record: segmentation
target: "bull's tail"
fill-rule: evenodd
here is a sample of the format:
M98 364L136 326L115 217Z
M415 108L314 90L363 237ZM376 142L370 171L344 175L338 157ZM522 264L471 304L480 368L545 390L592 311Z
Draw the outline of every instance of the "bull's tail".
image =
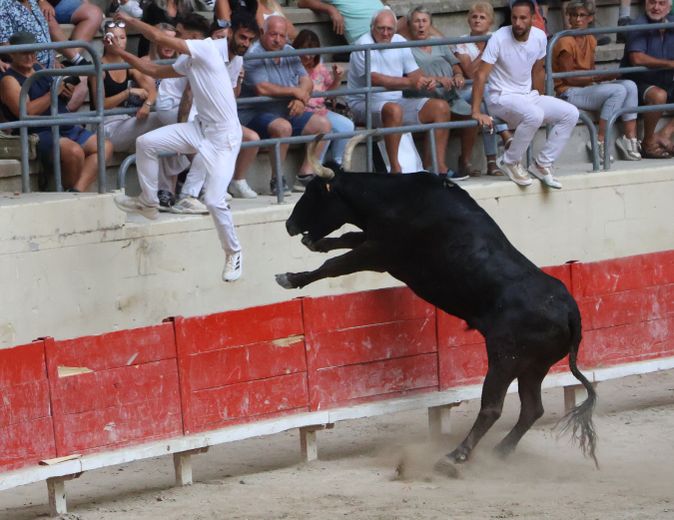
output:
M580 340L580 321L579 316L575 319L572 318L570 324L573 336L572 344L569 355L569 367L571 372L580 382L587 391L587 399L572 409L562 418L558 424L561 428L561 433L571 432L572 438L577 441L584 455L592 458L599 469L598 461L596 457L596 447L597 435L593 424L592 417L597 398L596 392L592 384L580 371L577 366L577 357Z

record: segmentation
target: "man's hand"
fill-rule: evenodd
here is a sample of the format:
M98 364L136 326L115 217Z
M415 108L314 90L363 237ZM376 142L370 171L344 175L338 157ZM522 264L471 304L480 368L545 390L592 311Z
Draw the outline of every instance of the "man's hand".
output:
M288 105L289 115L291 117L295 117L300 115L304 113L306 106L302 101L296 99L291 101Z
M5 72L10 68L10 64L0 60L0 72L4 73Z
M143 103L143 105L137 110L136 114L136 118L139 120L143 120L147 118L150 112L150 108L147 104Z
M443 77L438 77L434 79L436 79L436 83L438 83L446 90L451 90L454 86L453 78Z
M452 79L453 81L454 86L458 89L462 89L465 85L465 79L463 75L454 75Z
M296 87L294 94L294 97L304 105L308 104L308 103L310 99L310 93L309 93L304 89L300 87Z
M432 90L436 85L436 79L424 75L418 77L415 83L414 88L417 90Z
M491 116L479 112L475 113L472 114L472 118L476 120L480 126L485 127L492 129L494 124Z
M336 8L332 8L329 15L333 25L333 30L335 34L339 35L343 35L344 31L344 19L340 12Z

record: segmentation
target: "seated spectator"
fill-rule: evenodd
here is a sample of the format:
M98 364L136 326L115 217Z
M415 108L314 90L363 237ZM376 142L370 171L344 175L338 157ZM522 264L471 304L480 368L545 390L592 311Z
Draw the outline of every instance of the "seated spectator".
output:
M552 174L553 163L560 155L578 120L578 109L571 104L557 98L540 94L544 89L544 61L546 52L547 38L543 31L533 26L534 5L528 0L515 0L512 6L511 26L502 27L491 36L485 48L474 80L472 106L473 116L481 125L493 127L493 118L479 111L484 97L489 113L504 120L512 128L516 129L510 146L505 152L500 166L512 181L521 186L531 185L530 173L548 187L560 189L562 185ZM520 162L542 124L548 124L552 127L543 147L529 166L529 173L522 166ZM485 86L488 78L491 84L485 96Z
M450 104L451 111L461 119L465 119L471 115L471 107L459 95L459 90L465 86L465 80L458 60L447 45L424 47L415 47L411 50L417 64L424 74L441 78L442 85L431 90L415 91L405 91L403 95L411 97L430 97L443 99ZM473 170L470 161L478 127L467 127L459 130L461 137L461 154L458 160L457 172L451 177L456 180L467 178L471 175L480 175L480 170ZM407 18L411 40L429 40L431 36L430 30L432 22L431 14L427 8L422 6L417 6L409 11ZM424 162L430 163L431 158L427 157Z
M112 144L115 152L135 153L136 137L162 126L162 121L157 113L150 113L157 94L155 83L152 78L132 68L117 70L105 70L103 79L104 91L104 109L109 110L115 108L137 108L135 115L119 114L106 116L103 124L106 136ZM160 159L160 179L171 179L190 165L186 158L165 157ZM112 33L116 46L125 49L127 44L126 25L123 21L107 21L104 28L107 35ZM124 62L119 54L111 52L111 46L106 44L101 60L102 64L123 64ZM92 75L89 79L89 86L94 104L97 98L97 81ZM161 187L166 188L166 183Z
M266 18L274 14L286 18L288 30L288 40L292 42L299 33L293 23L288 19L281 6L276 0L215 0L215 18L221 28L226 29L230 27L233 13L242 10L252 14L255 18L259 27L262 27Z
M449 79L444 77L426 76L416 63L409 48L379 50L371 52L371 82L373 86L381 86L387 88L387 92L372 94L370 106L373 127L395 127L414 124L448 122L450 118L450 109L448 103L442 99L416 98L403 98L402 89L432 91L438 83L450 88ZM365 34L356 41L358 45L377 43L401 42L406 40L401 36L396 34L396 19L392 10L385 8L376 13L371 22L371 32ZM361 51L351 53L348 77L348 87L352 89L366 87L365 53ZM398 157L401 134L390 134L383 137L390 165L390 171L394 173L403 172ZM435 130L436 150L436 159L440 175L448 172L445 156L449 131L445 129ZM365 102L365 94L347 96L356 122L361 124L366 121ZM430 168L430 142L427 134L424 167Z
M97 140L95 135L80 125L62 125L60 129L60 154L63 186L70 191L82 192L87 190L97 178L98 168ZM19 100L21 87L26 79L43 68L37 61L36 52L17 52L10 54L12 64L0 80L0 107L6 120L13 121L19 118ZM33 83L29 90L26 111L28 115L49 115L51 111L51 91L52 78L43 76ZM52 131L50 127L34 127L29 130L39 136L38 152L44 167L48 168L52 160ZM17 32L9 38L9 45L19 45L36 43L35 35L27 32ZM59 113L68 112L64 99L72 93L72 86L61 81L59 96ZM108 161L112 153L112 144L106 140L105 147L106 156L104 160Z
M108 12L111 15L117 12L123 12L127 14L136 18L142 18L143 10L138 0L112 0Z
M487 175L504 176L503 171L499 168L496 160L497 150L496 134L500 135L506 148L511 144L512 136L506 124L495 124L495 132L482 131L483 145L487 162ZM471 5L468 14L468 23L471 33L462 35L462 37L488 35L494 20L494 11L492 5L485 1L478 1ZM466 78L473 79L487 41L481 41L457 44L452 47L454 54L459 61L461 69ZM461 98L470 103L472 102L472 87L464 87L459 92ZM481 108L482 112L488 114L486 106L483 102ZM484 88L488 90L488 83Z
M216 39L228 38L228 60L226 64L235 97L240 96L241 86L244 75L242 57L259 36L259 27L253 15L245 11L238 11L233 14L231 28L223 29L215 21L211 26L211 38ZM194 209L200 207L199 195L206 178L206 170L202 162L197 156L194 161L180 193L180 198L173 208L175 213L195 213ZM258 147L241 148L238 154L232 180L229 185L228 192L232 197L251 199L258 195L248 184L245 177L250 167L254 162L258 152ZM259 141L259 135L249 128L242 126L242 142L248 142ZM193 108L190 113L190 118L197 114Z
M242 97L265 96L279 98L279 100L261 105L250 105L240 108L239 113L241 123L256 132L263 139L281 137L327 133L331 130L330 122L326 118L307 109L313 85L299 58L295 56L279 58L247 59L244 64L245 74L242 89ZM287 23L284 17L273 15L265 20L260 41L252 45L246 56L262 55L268 52L292 49L287 43ZM301 192L314 175L309 162L305 159L299 170L293 189ZM317 161L327 143L323 141L316 147ZM277 191L275 171L270 184L272 195ZM285 161L288 145L284 143L281 147L281 161ZM286 185L277 188L288 192Z
M598 75L555 79L555 89L558 96L581 109L600 113L598 135L600 160L604 159L604 139L608 120L615 111L624 108L637 107L638 101L637 86L630 80L619 80L618 76ZM553 50L552 65L555 72L594 70L596 39L589 35L582 36L566 36L559 39ZM636 133L637 113L627 113L622 115L624 135L616 139L616 145L625 160L641 160ZM573 29L586 29L593 19L595 7L591 0L570 0L568 8L568 17Z
M58 24L73 24L74 27L70 37L71 40L80 40L91 42L97 33L103 19L103 14L100 8L86 0L47 0L54 10L54 16ZM76 59L70 60L70 64L78 64ZM79 52L81 49L74 49Z
M0 0L0 45L7 45L10 37L17 32L28 32L34 35L37 43L44 44L52 43L52 41L66 41L67 39L55 17L54 8L45 0ZM37 62L45 68L52 68L56 66L55 51L42 50L37 53ZM81 63L82 57L76 48L68 48L61 51L70 63L76 64ZM0 60L0 73L10 66L6 63Z
M674 70L671 66L674 62L674 30L645 30L630 33L624 49L624 54L620 67L644 66L653 69L652 71L629 74L624 77L633 80L637 85L639 105L655 105L669 103L674 103ZM642 145L642 155L647 158L671 158L674 154L674 145L671 138L674 133L674 120L670 120L660 131L656 132L657 125L662 115L661 111L643 113L644 130ZM634 20L635 25L666 22L674 22L674 17L670 14L671 0L645 0L643 15Z
M321 63L320 55L302 55L300 59L313 83L313 92L321 92L339 89L345 71L334 63L331 71ZM332 132L336 133L345 132L352 132L355 128L352 120L327 108L325 97L314 97L309 100L307 110L327 117L332 127ZM297 49L312 48L319 48L321 45L317 34L310 30L305 29L300 32L295 40L293 47ZM320 159L322 163L328 151L330 151L331 159L341 166L344 152L348 139L337 139L330 142L330 145L325 147Z
M177 26L178 19L195 11L195 7L194 0L148 0L143 6L142 22L151 25L155 25L159 23L166 23ZM149 53L150 41L140 34L138 46L138 56L144 56Z

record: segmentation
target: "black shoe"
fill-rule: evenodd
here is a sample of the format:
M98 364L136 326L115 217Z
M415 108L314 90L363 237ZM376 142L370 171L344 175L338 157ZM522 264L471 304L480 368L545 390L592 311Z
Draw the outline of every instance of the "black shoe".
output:
M276 190L276 178L275 176L271 178L270 185L270 189L271 195L277 195ZM282 186L284 195L290 195L291 193L290 189L287 184L285 177L284 177L282 181Z
M62 65L65 67L81 66L92 65L93 63L83 57L80 57L80 58L76 63L70 60L66 59L62 61Z
M595 37L597 41L597 46L602 46L607 45L611 43L611 39L608 35L602 34L603 35L598 35Z
M616 43L626 43L628 33L625 32L621 32L616 34ZM617 23L618 26L625 26L630 25L632 21L630 17L626 16L627 17L620 17Z
M159 207L159 211L164 212L169 212L171 207L175 204L175 199L174 195L170 192L165 190L158 190Z

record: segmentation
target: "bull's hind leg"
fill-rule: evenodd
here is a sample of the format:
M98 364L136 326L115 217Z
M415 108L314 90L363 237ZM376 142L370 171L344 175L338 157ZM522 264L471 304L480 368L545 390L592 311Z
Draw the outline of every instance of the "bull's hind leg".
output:
M521 405L520 413L517 423L501 442L495 448L498 454L504 457L510 454L516 447L521 438L544 413L541 396L541 388L542 382L549 369L547 365L533 367L518 376L518 389Z
M447 455L448 461L461 463L467 461L472 451L484 435L498 419L501 414L504 401L509 385L516 378L514 363L491 363L485 379L482 390L481 409L475 422L468 435L455 450Z

